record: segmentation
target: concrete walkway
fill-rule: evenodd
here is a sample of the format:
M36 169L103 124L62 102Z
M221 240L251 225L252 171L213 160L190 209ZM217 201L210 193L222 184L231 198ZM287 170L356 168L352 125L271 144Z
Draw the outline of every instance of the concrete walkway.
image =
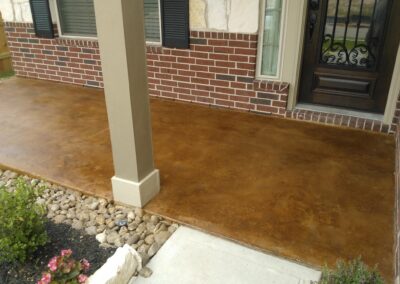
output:
M151 106L155 163L161 174L161 193L144 208L149 211L217 235L240 242L283 257L316 266L333 265L338 258L357 258L360 254L371 267L376 264L388 280L392 279L393 263L394 185L394 138L386 135L225 110L221 110L185 103L152 99ZM20 170L90 194L111 198L110 178L114 174L103 91L43 81L13 78L0 82L0 165Z
M225 283L236 284L272 283L277 284L308 284L312 281L317 281L320 277L320 272L316 270L306 267L244 247L235 243L225 240L185 227L180 227L165 244L147 266L153 270L153 275L149 278L138 277L133 283L142 284L217 284Z

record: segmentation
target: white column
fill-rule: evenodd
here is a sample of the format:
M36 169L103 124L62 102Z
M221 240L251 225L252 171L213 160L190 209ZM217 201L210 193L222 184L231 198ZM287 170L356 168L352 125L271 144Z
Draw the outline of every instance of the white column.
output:
M159 172L154 167L152 148L151 126L146 68L146 61L144 31L143 0L94 0L99 45L102 64L107 109L111 138L115 175L112 179L112 183L114 200L121 203L142 207L160 191Z

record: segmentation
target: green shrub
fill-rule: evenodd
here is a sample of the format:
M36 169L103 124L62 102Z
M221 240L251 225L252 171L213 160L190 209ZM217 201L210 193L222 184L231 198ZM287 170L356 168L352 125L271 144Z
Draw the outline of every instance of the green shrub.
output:
M35 251L39 246L44 245L47 241L47 234L45 228L45 206L35 203L39 193L38 190L34 189L22 179L17 179L14 190L10 192L4 187L0 187L0 263L7 263L18 261L22 262L26 260L27 256Z
M385 283L383 279L379 274L375 266L372 270L365 264L361 261L361 257L356 259L348 262L342 261L338 261L334 270L330 270L327 268L324 269L321 280L320 279L319 284L383 284Z
M15 72L13 71L8 71L4 72L0 72L0 79L3 79L11 77L15 75Z

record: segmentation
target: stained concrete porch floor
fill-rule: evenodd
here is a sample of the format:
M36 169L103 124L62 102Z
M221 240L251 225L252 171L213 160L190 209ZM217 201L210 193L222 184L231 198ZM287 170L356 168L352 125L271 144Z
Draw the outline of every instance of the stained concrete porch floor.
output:
M389 136L347 129L324 126L225 110L216 110L196 105L153 99L151 103L155 162L161 173L161 192L145 209L200 229L294 260L316 266L334 263L337 258L354 258L360 255L371 265L377 263L387 279L392 279L393 214L394 196L394 138ZM99 90L34 80L13 78L0 83L0 164L50 180L98 196L111 197L110 178L113 174L112 160L103 92Z

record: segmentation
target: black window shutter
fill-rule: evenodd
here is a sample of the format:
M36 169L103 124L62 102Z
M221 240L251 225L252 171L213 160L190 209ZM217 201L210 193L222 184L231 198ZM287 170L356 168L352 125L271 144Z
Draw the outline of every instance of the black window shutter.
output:
M163 46L167 47L176 48L189 48L189 0L161 0L162 27Z
M30 4L35 32L38 37L49 38L54 38L54 34L52 21L49 4L48 0L30 0Z

